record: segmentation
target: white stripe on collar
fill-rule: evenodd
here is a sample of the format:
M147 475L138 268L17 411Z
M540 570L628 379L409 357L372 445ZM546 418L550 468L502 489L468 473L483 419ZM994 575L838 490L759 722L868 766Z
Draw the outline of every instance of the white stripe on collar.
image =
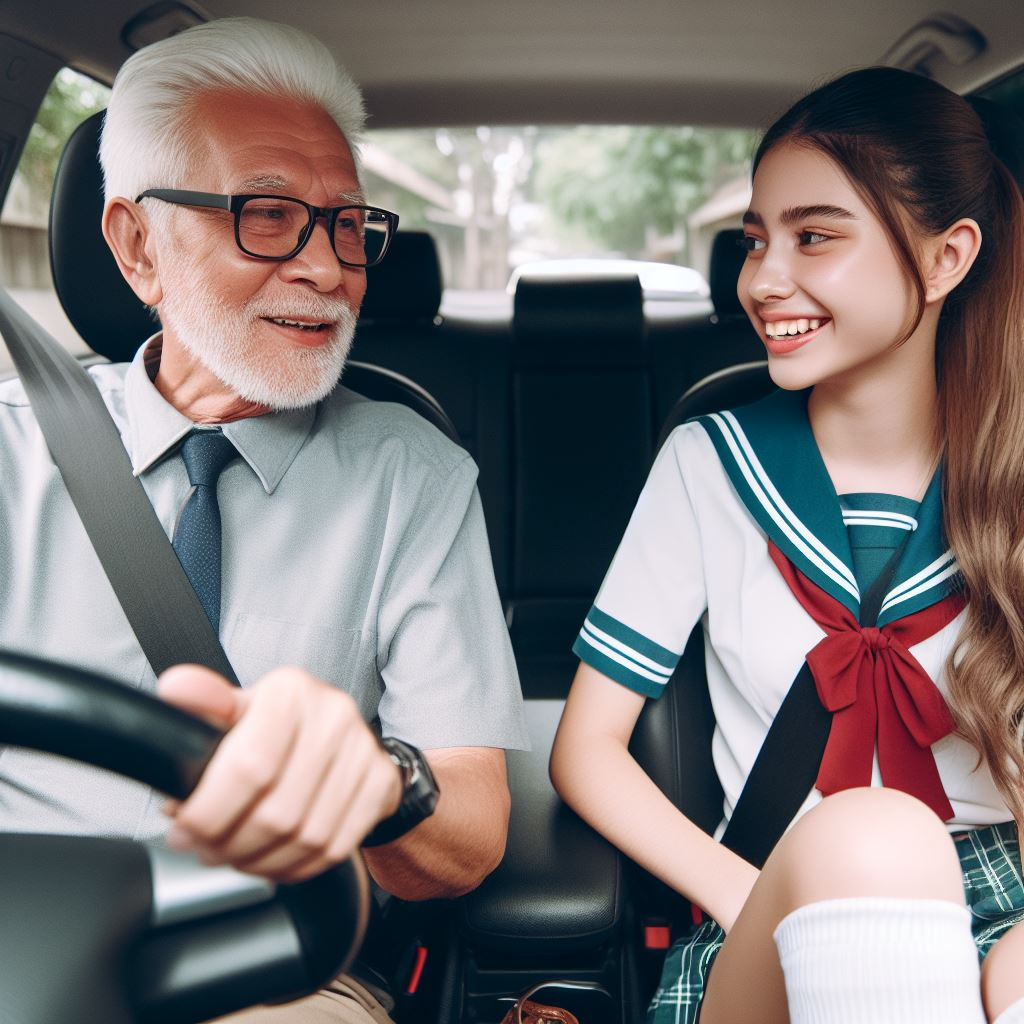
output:
M860 594L853 572L827 546L823 544L795 514L775 487L756 455L736 417L730 412L713 413L709 418L718 426L750 488L767 513L802 554L824 574L859 601Z
M899 585L887 594L879 612L885 611L894 606L922 593L958 572L959 568L951 550L947 549L945 553L922 570Z
M918 525L917 518L904 514L875 510L844 508L842 512L844 523L895 527L908 530L916 530Z

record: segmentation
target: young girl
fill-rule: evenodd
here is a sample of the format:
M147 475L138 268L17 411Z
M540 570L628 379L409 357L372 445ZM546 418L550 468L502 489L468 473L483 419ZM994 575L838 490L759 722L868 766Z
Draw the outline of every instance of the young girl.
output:
M755 155L752 205L744 216L746 258L737 289L781 391L751 406L702 418L676 429L661 452L575 649L581 660L552 754L552 779L565 800L624 852L704 910L707 919L672 947L647 1020L717 1024L970 1024L1024 1022L1024 897L1015 820L1024 820L1024 219L1021 194L968 103L929 79L877 67L848 74L802 99L769 130ZM716 719L713 753L729 820L784 697L802 678L831 718L816 784L761 870L699 830L662 795L627 751L628 741L645 699L663 691L694 624L703 616L709 686Z

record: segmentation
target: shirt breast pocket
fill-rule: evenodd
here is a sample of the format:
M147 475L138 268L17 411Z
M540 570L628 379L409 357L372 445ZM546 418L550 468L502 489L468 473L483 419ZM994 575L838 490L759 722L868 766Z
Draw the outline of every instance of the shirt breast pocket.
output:
M349 693L359 705L366 720L374 719L382 688L376 667L372 641L359 629L344 628L313 620L305 621L286 619L252 613L241 613L227 623L223 633L225 650L243 686L251 686L271 670L283 666L295 666L332 685Z

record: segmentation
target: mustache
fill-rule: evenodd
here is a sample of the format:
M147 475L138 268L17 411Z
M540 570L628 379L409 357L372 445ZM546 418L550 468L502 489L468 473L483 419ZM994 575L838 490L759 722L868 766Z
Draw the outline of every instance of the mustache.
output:
M317 299L310 297L285 300L273 308L266 307L265 300L258 303L247 303L246 312L255 318L294 319L300 318L327 323L355 324L357 313L345 300Z

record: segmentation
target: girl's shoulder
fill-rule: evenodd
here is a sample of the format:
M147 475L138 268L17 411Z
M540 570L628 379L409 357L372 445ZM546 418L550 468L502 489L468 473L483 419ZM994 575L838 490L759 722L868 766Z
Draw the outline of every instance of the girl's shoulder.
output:
M666 439L662 452L674 455L682 468L691 463L701 464L711 460L728 467L733 464L757 463L766 455L771 462L773 453L782 453L786 460L801 449L809 449L808 455L817 455L807 416L807 392L780 389L752 403L695 416L675 428Z

